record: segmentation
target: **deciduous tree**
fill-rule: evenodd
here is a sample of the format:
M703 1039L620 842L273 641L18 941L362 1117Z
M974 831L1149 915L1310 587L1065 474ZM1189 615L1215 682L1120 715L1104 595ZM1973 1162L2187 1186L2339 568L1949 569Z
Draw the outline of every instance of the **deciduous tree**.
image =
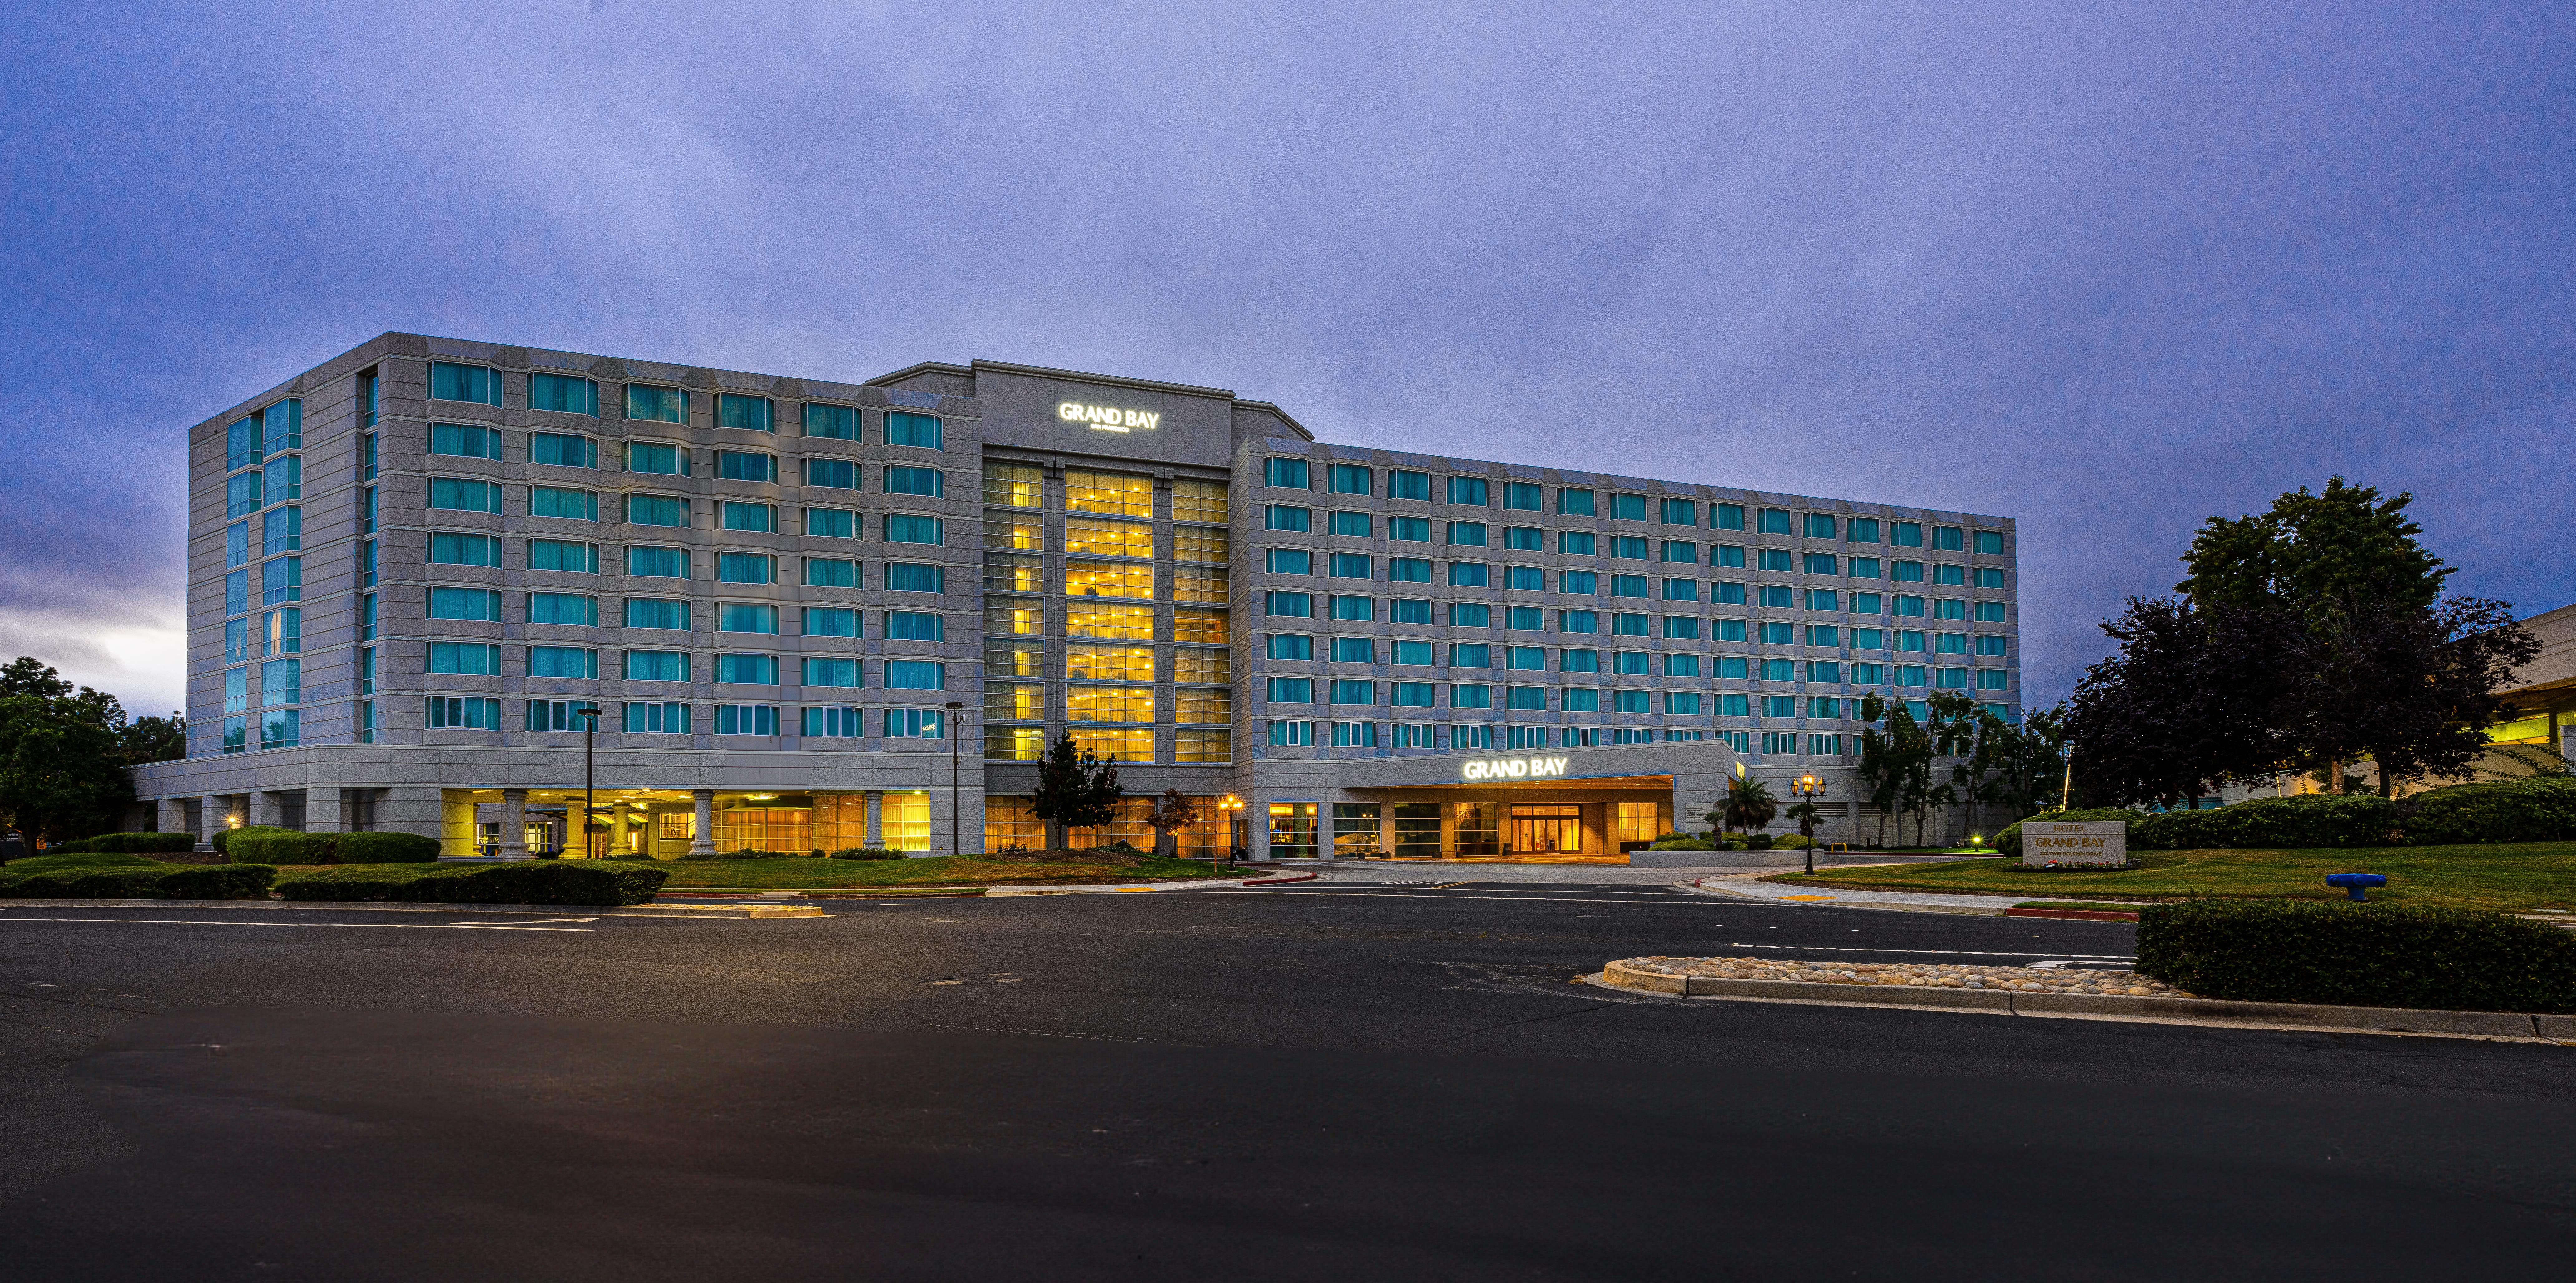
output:
M1049 849L1065 850L1067 829L1095 827L1113 821L1123 790L1116 773L1114 754L1104 758L1077 746L1069 731L1060 734L1040 760L1037 785L1032 801L1032 813L1048 824Z

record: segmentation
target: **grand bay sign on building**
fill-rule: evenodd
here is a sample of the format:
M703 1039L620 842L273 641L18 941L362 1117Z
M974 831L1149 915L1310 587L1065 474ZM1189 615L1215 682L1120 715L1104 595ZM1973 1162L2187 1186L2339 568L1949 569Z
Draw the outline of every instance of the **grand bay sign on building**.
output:
M2022 823L2023 865L2066 864L2125 865L2128 861L2126 850L2126 821L2048 822L2036 818Z
M1569 758L1551 757L1472 759L1463 764L1462 778L1469 781L1488 780L1558 778L1565 775Z
M1087 423L1094 428L1124 433L1136 428L1151 429L1157 427L1161 416L1159 412L1090 405L1067 401L1059 404L1057 410L1060 419L1069 422Z

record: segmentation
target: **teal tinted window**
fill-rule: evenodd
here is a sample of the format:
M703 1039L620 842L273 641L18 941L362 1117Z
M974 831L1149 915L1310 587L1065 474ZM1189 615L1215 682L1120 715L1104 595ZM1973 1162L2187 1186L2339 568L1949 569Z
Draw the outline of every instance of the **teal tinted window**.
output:
M944 542L944 527L942 518L909 514L888 514L885 518L884 537L887 542L939 545Z
M690 681L691 661L688 652L672 651L627 651L624 657L624 676L626 680Z
M768 398L720 392L717 397L718 427L774 433L773 404Z
M670 475L689 475L689 453L685 447L662 443L630 442L626 445L626 471Z
M689 525L689 501L686 497L640 494L631 494L625 497L625 519L628 524L670 527L685 527Z
M498 406L502 404L500 375L498 371L483 367L432 361L430 368L430 396L434 399L471 402Z
M774 634L778 632L778 610L774 605L751 603L728 603L719 606L717 631L741 633Z
M630 546L626 551L626 572L629 576L654 577L689 578L689 555L686 549L672 547Z
M944 579L941 566L925 564L890 562L886 566L885 590L938 593L943 591Z
M529 375L529 409L544 410L593 416L597 414L597 383L585 377L540 373Z
M886 443L891 446L907 446L937 450L943 448L941 421L932 415L889 410L885 416L887 438Z
M629 598L625 600L624 627L688 631L691 626L691 603L684 599Z
M1558 509L1561 514L1591 516L1596 515L1596 497L1594 491L1586 489L1561 488L1558 492Z
M884 469L883 480L885 492L892 493L939 497L944 493L943 473L936 469L917 467L890 466Z
M1398 470L1390 472L1390 497L1401 499L1429 500L1431 492L1429 473Z
M625 417L630 420L640 420L687 424L689 415L689 394L686 390L628 383L625 390Z
M570 467L593 468L597 466L596 442L586 436L531 432L529 436L529 462L533 464Z
M769 482L777 479L777 470L774 457L764 453L718 450L717 456L719 478L759 482Z
M810 535L849 538L855 538L857 534L857 513L842 509L808 508L803 513L803 533Z
M772 505L726 501L721 504L720 517L722 529L757 532L776 532L776 508Z
M539 592L531 592L527 598L527 622L534 624L593 626L597 625L597 598L588 595Z
M775 557L766 554L744 553L718 553L717 558L718 582L764 584L775 582Z
M533 517L551 517L576 520L597 521L597 494L588 490L532 485L529 489L528 514Z
M548 539L531 539L528 543L528 568L532 570L557 570L594 574L598 572L597 546L591 543Z
M804 583L810 586L858 587L858 562L844 559L806 558Z
M859 416L855 407L809 403L803 406L804 436L856 441L859 431Z

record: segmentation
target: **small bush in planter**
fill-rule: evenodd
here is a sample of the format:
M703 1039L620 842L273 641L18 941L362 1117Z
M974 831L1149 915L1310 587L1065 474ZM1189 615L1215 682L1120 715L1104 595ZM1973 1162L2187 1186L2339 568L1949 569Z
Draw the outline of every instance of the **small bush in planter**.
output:
M275 826L252 825L234 829L219 829L210 843L215 851L229 855L229 844L236 837L246 835L292 834L299 831Z
M197 840L193 834L184 833L135 831L102 834L61 844L56 850L67 852L147 854L188 852L194 849Z
M1753 850L1768 850L1773 848L1775 844L1775 838L1772 834L1758 832L1749 835L1746 839L1747 848Z

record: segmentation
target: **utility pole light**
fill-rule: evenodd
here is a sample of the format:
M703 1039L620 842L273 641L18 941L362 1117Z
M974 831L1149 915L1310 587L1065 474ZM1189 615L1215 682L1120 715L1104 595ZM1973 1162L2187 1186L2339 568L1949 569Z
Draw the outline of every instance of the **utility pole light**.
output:
M959 742L961 712L963 705L961 701L947 701L945 705L948 725L944 729L951 743L952 764L951 783L952 853L962 855L961 809L959 795Z

